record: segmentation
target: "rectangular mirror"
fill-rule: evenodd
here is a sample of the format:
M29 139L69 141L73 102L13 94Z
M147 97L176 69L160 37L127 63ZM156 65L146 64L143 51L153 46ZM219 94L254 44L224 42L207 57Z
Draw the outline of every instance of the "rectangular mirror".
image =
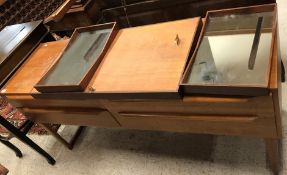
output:
M43 92L54 92L83 91L88 83L92 75L99 64L103 55L105 51L108 47L110 42L115 34L115 23L93 26L85 28L80 28L76 29L73 35L69 44L65 50L62 54L59 60L57 61L37 84L35 87L38 91Z
M237 10L232 10L209 13L207 17L205 27L201 37L201 41L191 61L190 67L184 78L183 84L190 86L190 90L194 87L194 92L205 93L233 93L240 95L242 91L240 91L240 87L263 88L267 88L269 80L269 75L273 42L274 22L275 15L274 11L274 7L268 10L261 11L257 9L257 11L251 7L249 10L237 12ZM231 88L239 90L238 94L235 91L233 92Z

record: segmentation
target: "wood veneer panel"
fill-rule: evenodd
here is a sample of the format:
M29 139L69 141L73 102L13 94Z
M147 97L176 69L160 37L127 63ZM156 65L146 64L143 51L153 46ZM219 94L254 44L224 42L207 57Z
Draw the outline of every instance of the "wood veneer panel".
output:
M191 97L186 97L182 100L166 100L158 101L160 100L152 101L148 101L144 100L140 101L109 101L104 105L112 111L119 113L125 112L126 113L165 113L182 114L205 115L254 115L262 117L274 118L274 111L272 106L273 104L271 96L256 97L250 98L237 98L211 97L189 96Z
M44 109L40 108L20 108L18 109L31 119L38 122L43 123L53 123L71 125L91 126L104 127L111 128L115 127L119 127L119 125L109 112L105 110L100 109L80 108L72 108L74 109L66 108L68 109L62 108L48 108Z
M274 124L269 124L274 121L273 118L260 118L256 116L208 116L210 115L205 116L189 115L184 116L176 115L168 114L170 115L157 115L151 114L149 115L145 114L143 115L131 113L129 114L120 114L117 118L121 125L126 128L148 130L156 130L167 131L180 132L205 133L205 134L234 135L257 136L269 138L277 138L276 128Z
M29 94L33 91L34 86L42 77L59 57L62 52L68 43L69 40L60 40L62 41L58 41L45 43L40 44L36 49L29 57L26 61L21 67L14 75L6 84L4 87L1 92L7 94Z
M119 31L111 46L105 56L94 77L94 81L90 85L97 93L108 92L114 93L129 92L133 93L142 92L177 92L178 90L179 82L182 74L196 33L200 18L191 18L193 19L188 19L151 25L139 27L123 29ZM180 42L176 44L175 39L178 34Z
M18 107L20 108L24 107L37 108L42 108L61 107L70 108L72 109L76 107L89 108L94 108L105 109L105 107L101 100L95 98L93 99L79 99L75 100L63 99L42 99L34 98L30 95L6 95L6 96L9 101L14 107Z

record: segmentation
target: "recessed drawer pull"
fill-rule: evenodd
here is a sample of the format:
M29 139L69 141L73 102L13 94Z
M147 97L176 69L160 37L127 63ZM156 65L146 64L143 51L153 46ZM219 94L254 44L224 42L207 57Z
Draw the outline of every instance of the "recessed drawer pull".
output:
M45 113L49 112L50 113L58 113L75 114L85 114L94 113L92 114L98 113L105 112L108 110L100 109L79 108L69 109L61 108L44 108L46 109L38 108L20 108L21 111L25 113Z
M120 126L118 122L114 119L110 112L106 110L95 108L82 108L76 107L68 109L69 108L32 108L28 107L30 108L19 108L19 110L25 114L27 116L33 121L37 121L39 123L52 123L56 124L75 125L89 126L106 127L112 127L112 128Z
M259 118L258 116L252 115L206 115L178 114L165 114L137 113L127 113L123 112L118 114L122 115L120 116L126 117L130 117L134 118L138 117L151 118L161 118L165 120L180 120L195 121L214 122L239 122L248 123L253 122Z

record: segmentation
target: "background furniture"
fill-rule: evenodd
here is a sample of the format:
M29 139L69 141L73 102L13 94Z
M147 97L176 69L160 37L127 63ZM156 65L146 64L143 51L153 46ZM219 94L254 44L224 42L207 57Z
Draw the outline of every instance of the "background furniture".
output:
M45 24L49 26L50 30L53 32L61 32L66 31L71 32L77 27L82 27L97 24L99 19L100 8L99 4L97 0L66 0L63 4L48 17L45 20Z
M64 31L71 31L77 27L81 27L94 24L116 21L121 28L142 25L179 19L198 16L204 17L206 11L211 10L244 6L257 5L277 2L274 0L254 1L240 0L221 0L217 1L203 0L179 0L175 1L171 0L160 0L156 1L140 0L60 0L44 1L46 0L36 1L11 0L9 1L3 1L0 7L0 30L6 26L15 24L45 19L45 23L49 26L51 31L55 31L59 32Z
M0 7L0 30L2 30L5 26L28 22L33 21L42 20L46 17L47 17L55 11L64 1L65 0L48 0L50 1L43 0L37 1L31 0L8 0L3 3Z
M145 25L155 23L175 20L199 16L204 17L206 13L206 11L211 10L223 9L263 4L274 3L277 1L275 0L249 1L243 0L218 0L214 1L210 0L176 0L178 1L170 0L159 0L155 1L143 0L98 0L98 8L101 9L101 14L102 22L106 22L117 21L120 27L132 27L141 25Z
M277 2L274 0L254 1L238 0L221 0L217 1L203 0L179 0L175 1L171 0L160 0L156 1L140 0L66 0L57 8L55 8L53 13L45 17L45 24L47 24L52 32L61 32L65 31L69 34L77 27L81 27L101 23L112 22L116 21L120 28L130 27L174 20L199 16L204 17L207 10L211 10L244 6L257 5Z

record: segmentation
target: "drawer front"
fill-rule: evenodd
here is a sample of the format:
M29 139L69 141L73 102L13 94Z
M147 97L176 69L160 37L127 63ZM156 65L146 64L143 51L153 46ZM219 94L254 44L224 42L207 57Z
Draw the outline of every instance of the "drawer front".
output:
M138 129L149 130L157 130L179 132L204 133L208 134L225 135L236 135L257 136L275 138L277 137L275 122L274 117L261 117L254 115L201 115L170 113L132 113L120 112L117 117L122 126L126 128Z
M178 113L181 114L181 113L185 114L186 113L196 115L255 115L261 117L274 117L274 112L272 98L269 96L263 96L265 97L243 98L220 98L198 97L185 98L182 100L177 100L155 101L112 101L106 102L105 106L112 111L117 113L124 112L142 112L144 113L149 112Z
M238 135L255 136L277 138L276 127L272 98L269 96L262 96L264 97L242 98L196 97L186 97L182 100L158 101L127 101L112 101L106 102L105 106L111 111L123 127L128 128L148 130L157 130L181 132L201 133L221 135Z
M90 99L82 99L76 100L68 99L70 100L54 99L36 99L29 95L19 95L15 96L11 95L7 95L7 99L14 107L21 108L25 107L32 108L75 108L98 108L103 109L105 108L101 100L95 99L94 100Z
M104 127L117 127L121 126L118 123L108 111L100 109L78 108L47 108L43 109L39 108L19 108L20 111L24 113L27 117L37 122L44 123L62 124L73 125L91 126Z

